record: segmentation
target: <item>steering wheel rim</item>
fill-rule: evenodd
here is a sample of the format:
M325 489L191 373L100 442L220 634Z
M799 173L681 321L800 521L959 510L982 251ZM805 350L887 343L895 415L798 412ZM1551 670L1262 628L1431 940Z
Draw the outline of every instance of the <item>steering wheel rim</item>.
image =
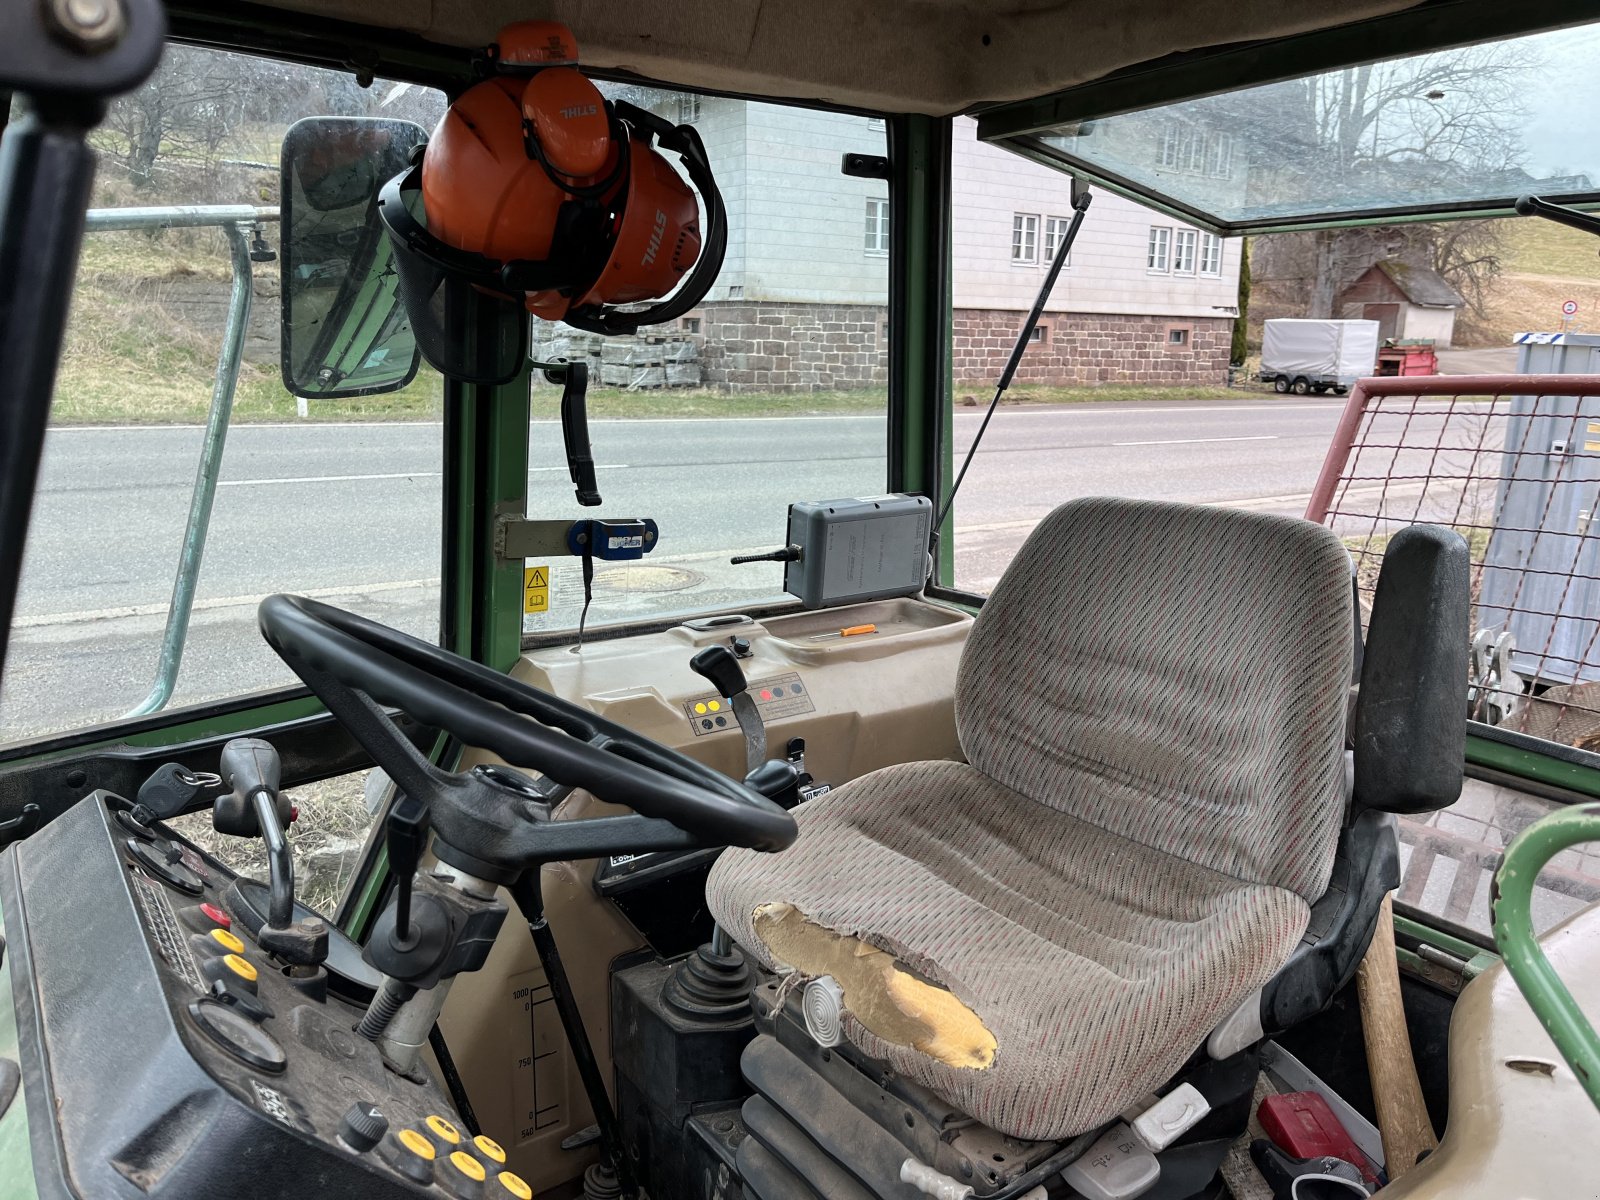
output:
M353 613L304 597L278 593L262 600L257 617L263 637L408 795L427 802L439 837L478 860L498 866L518 868L558 858L587 857L582 837L565 836L541 848L534 834L541 817L525 798L485 797L470 775L444 772L427 761L383 714L381 705L391 706L518 766L630 809L638 816L541 823L548 828L595 826L594 853L626 853L627 828L638 829L638 852L672 846L660 828L665 822L703 846L730 845L775 852L793 843L798 831L792 816L768 798L673 749L505 674Z

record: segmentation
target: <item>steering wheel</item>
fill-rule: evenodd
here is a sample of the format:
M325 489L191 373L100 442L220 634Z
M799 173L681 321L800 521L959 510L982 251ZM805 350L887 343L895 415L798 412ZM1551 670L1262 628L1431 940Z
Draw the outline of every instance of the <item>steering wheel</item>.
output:
M506 675L353 613L303 597L280 594L262 600L257 617L265 639L408 796L427 805L440 859L494 882L507 882L541 862L728 845L778 852L793 843L798 830L792 817L770 799L679 752ZM557 821L550 819L554 796L517 772L492 767L452 774L431 764L388 718L385 704L563 786L633 809L632 815Z

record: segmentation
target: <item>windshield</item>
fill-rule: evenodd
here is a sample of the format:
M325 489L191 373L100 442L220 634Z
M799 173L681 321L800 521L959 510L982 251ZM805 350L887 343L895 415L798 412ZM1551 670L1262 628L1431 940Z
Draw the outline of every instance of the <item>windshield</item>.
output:
M1589 117L1600 108L1600 26L1590 25L1527 37L1364 65L1141 111L1060 125L1009 141L1013 148L1161 202L1232 233L1401 213L1508 213L1515 198L1529 192L1550 199L1600 201L1600 130Z
M889 207L887 183L842 175L843 155L886 153L882 120L733 99L608 85L606 91L698 128L728 210L729 238L725 266L703 304L673 323L646 327L634 337L605 337L535 321L533 353L537 360L567 359L588 364L590 432L603 506L579 509L568 477L557 415L561 390L535 374L528 510L534 518L651 518L660 526L660 548L636 563L596 563L587 627L785 601L780 563L729 564L730 557L782 547L790 503L874 495L886 488L887 322ZM529 633L573 630L579 624L584 597L581 562L566 557L527 563L549 572L545 606L524 618Z

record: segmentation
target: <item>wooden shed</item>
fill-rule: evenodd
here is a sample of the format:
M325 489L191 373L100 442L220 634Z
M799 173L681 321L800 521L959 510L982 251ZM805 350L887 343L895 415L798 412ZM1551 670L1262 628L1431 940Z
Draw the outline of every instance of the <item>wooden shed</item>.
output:
M1450 346L1456 312L1466 303L1462 297L1437 271L1392 260L1384 260L1373 264L1340 294L1338 304L1341 317L1377 320L1380 326L1380 341L1391 339L1432 339L1438 349Z

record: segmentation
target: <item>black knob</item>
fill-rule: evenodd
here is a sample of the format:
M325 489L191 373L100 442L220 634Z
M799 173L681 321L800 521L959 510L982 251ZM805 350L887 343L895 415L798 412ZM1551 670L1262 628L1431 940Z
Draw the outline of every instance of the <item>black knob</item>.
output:
M375 1104L368 1102L357 1102L346 1113L340 1123L339 1136L346 1144L359 1153L365 1153L379 1144L388 1128L388 1121Z
M747 682L733 652L726 646L712 645L696 653L690 660L691 669L708 680L723 698L729 699L746 689Z

